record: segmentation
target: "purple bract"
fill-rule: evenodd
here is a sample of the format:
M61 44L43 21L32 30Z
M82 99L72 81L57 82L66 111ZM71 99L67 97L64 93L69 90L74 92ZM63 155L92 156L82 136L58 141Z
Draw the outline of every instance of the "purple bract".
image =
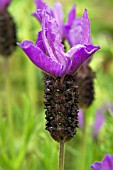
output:
M42 10L47 6L49 13L51 13L52 16L55 17L57 23L59 27L59 32L62 40L63 40L65 35L64 34L64 25L63 21L64 17L62 6L60 2L57 2L55 3L53 8L50 8L49 5L48 7L46 3L41 0L34 0L34 1L36 5L37 10ZM33 15L34 16L38 19L40 23L42 23L41 19L37 12L34 12Z
M10 4L11 0L0 0L0 12L1 12L7 9L8 5Z
M74 5L68 15L68 18L67 23L64 27L65 33L65 37L68 41L68 43L69 43L71 47L78 44L87 45L92 45L91 37L90 32L90 21L88 17L87 10L85 9L82 17L80 18L76 17L76 8ZM90 62L91 58L85 62L84 66L88 66L86 65Z
M113 156L108 154L106 154L103 160L101 161L103 162L96 162L90 166L93 170L113 170Z
M68 41L71 47L78 44L82 44L85 45L83 44L91 45L92 43L91 44L90 29L90 22L88 17L87 10L85 9L82 17L81 18L77 18L76 15L76 11L75 6L73 6L69 14L68 15L68 20L66 25L65 26L65 30L66 34L65 34Z
M62 43L61 42L61 38L59 29L58 24L56 20L48 9L48 6L43 9L37 10L37 15L40 19L42 23L42 31L39 32L37 40L35 45L32 41L25 40L21 43L18 43L18 44L28 56L34 64L46 72L54 76L58 76L62 77L66 75L67 74L72 74L77 71L78 68L93 54L101 47L97 46L96 46L84 44L78 44L74 46L66 53L64 51L64 47ZM85 32L85 25L84 27L83 26ZM84 37L85 39L85 34Z

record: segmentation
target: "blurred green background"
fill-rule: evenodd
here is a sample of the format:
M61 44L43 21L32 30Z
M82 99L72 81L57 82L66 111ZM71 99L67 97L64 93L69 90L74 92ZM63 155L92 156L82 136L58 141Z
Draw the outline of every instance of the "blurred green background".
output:
M45 118L43 106L43 80L42 73L36 66L32 64L19 47L17 47L15 51L9 59L0 58L0 130L0 170L57 170L58 152L58 146L57 142L53 141L49 134L45 129ZM113 16L113 0L105 0L101 1L95 0L92 1L88 0L85 1L81 0L60 0L63 6L65 21L67 16L67 15L73 4L76 4L77 8L77 16L82 16L84 9L87 8L91 24L91 31L93 44L100 45L101 49L94 56L90 65L96 73L95 86L95 100L87 112L86 156L85 166L85 170L90 170L90 165L95 161L101 161L105 153L113 154L113 112L111 112L106 118L105 124L98 135L98 140L94 140L92 136L92 125L94 121L96 109L108 102L113 103ZM41 29L40 25L37 21L31 14L36 8L33 0L12 0L9 10L15 21L17 26L18 41L20 42L25 39L31 40L35 41L39 30ZM81 150L82 142L82 131L79 127L77 134L70 142L66 144L65 153L65 170L82 170L82 148ZM55 1L49 0L47 2L52 8Z

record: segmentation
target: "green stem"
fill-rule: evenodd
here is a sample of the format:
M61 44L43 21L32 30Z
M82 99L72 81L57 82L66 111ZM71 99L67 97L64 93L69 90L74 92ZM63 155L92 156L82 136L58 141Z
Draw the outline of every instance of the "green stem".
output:
M9 61L10 58L5 58L4 56L4 60L3 63L4 61L3 65L4 69L4 73L5 83L4 81L5 85L4 83L5 90L5 94L4 103L5 103L4 108L5 106L7 117L8 115L9 125L12 132L12 119L11 108L11 104L10 89L10 70L9 66L10 68L9 64L10 66Z
M14 151L12 145L13 147L13 140L14 142L13 135L14 135L13 128L13 119L11 107L11 102L12 96L11 98L11 93L10 89L11 91L10 80L10 58L5 58L4 56L3 60L4 78L4 88L5 94L3 104L4 102L4 109L5 113L8 118L8 125L9 129L10 137L11 148L10 148L13 159L14 159Z
M59 163L58 170L64 170L64 141L60 141L59 152Z
M87 114L86 110L83 110L83 130L82 143L82 170L85 170L86 164L86 155L87 151L86 146L87 148L86 144L87 146L87 139L86 141L87 137Z
M36 104L35 106L36 100L36 90L35 92L36 86L36 79L35 74L36 76L35 72L35 68L28 60L27 65L27 82L28 90L30 101L32 108L32 113L34 116L35 112L35 108Z

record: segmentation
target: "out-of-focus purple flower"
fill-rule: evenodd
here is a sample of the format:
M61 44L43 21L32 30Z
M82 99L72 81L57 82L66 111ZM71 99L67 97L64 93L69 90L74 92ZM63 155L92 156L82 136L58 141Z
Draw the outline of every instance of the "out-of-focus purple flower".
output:
M47 5L46 3L41 0L34 0L34 1L36 5L37 10L43 10L46 6L47 6L49 12L50 12L53 17L55 17L56 20L58 25L61 38L63 40L65 36L64 33L64 21L63 23L64 16L62 6L60 2L58 2L54 3L54 7L52 8L51 8L48 6ZM34 12L33 15L35 17L39 20L40 23L42 23L42 21L40 17L37 12Z
M113 105L109 102L107 102L96 111L95 120L94 124L93 125L93 130L92 133L95 140L98 136L99 131L100 131L104 124L107 116L108 110L112 115L113 113Z
M1 12L7 9L7 8L11 2L11 0L0 0L0 12Z
M100 131L103 126L105 122L105 116L106 110L104 106L101 107L101 108L96 111L94 124L93 125L92 136L93 134L94 139L97 139L99 131Z
M79 127L82 129L83 127L83 114L84 114L82 109L79 109L78 116Z
M90 166L93 170L113 170L113 156L108 154L107 154L103 157L105 158L101 161L103 162L96 162Z
M90 126L92 126L92 134L94 139L97 139L99 132L103 126L105 122L106 116L106 107L105 106L101 106L96 112L95 114L95 118L94 123ZM83 128L83 118L85 113L84 113L82 109L79 109L78 115L79 125L80 128Z
M28 41L26 40L21 43L18 43L18 44L28 56L34 64L46 72L54 76L58 76L62 77L66 75L67 74L72 74L77 71L77 70L85 61L86 60L99 49L99 46L87 45L80 44L73 46L66 54L64 51L64 47L62 43L61 44L61 39L58 25L55 18L51 15L50 10L49 12L47 8L42 9L44 10L39 10L37 11L37 15L41 18L42 22L42 31L39 32L37 40L35 45L32 41Z

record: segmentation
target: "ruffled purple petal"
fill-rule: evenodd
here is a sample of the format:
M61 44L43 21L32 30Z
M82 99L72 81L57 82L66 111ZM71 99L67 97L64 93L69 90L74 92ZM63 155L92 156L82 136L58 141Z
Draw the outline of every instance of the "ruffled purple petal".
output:
M103 170L102 167L101 163L97 162L96 162L89 167L92 168L94 170ZM106 170L107 170L107 169L106 168Z
M75 4L70 11L68 15L67 24L65 25L72 26L73 23L76 17L76 9Z
M38 20L41 24L42 20L42 17L41 17L39 12L35 11L37 12L32 13L33 16L37 19L38 19Z
M59 28L59 32L62 40L63 40L65 35L64 34L64 25L63 20L64 16L63 15L63 11L61 3L57 2L54 4L54 8L52 10L49 6L48 7L46 3L45 3L41 0L35 0L35 5L36 3L37 10L42 12L42 10L46 8L46 12L48 9L48 11L51 15L51 16L55 18ZM38 19L41 24L42 24L42 18L39 12L34 12L32 15Z
M0 0L0 12L7 9L7 8L11 2L11 0Z
M65 58L64 47L62 43L61 44L61 39L59 31L59 28L57 23L55 19L56 18L54 18L50 15L51 14L45 11L42 18L43 18L42 21L42 38L45 46L47 50L49 56L54 60L55 60L64 66L64 69L66 69L67 63L67 59Z
M113 170L113 156L108 154L106 154L102 162L102 164L103 170Z
M54 76L62 76L63 72L62 73L63 67L63 66L55 61L51 58L45 55L41 49L37 46L35 46L33 42L25 40L26 41L21 42L23 43L18 43L18 44L23 50L27 55L33 63L41 69L50 74Z
M98 46L88 45L84 45L84 46L79 44L77 45L71 48L73 49L69 50L73 52L68 52L68 54L70 57L72 61L71 67L70 69L70 73L72 74L77 71L77 70L81 65L82 64L89 58L90 58L90 56L94 54L96 51L100 49L100 47Z

